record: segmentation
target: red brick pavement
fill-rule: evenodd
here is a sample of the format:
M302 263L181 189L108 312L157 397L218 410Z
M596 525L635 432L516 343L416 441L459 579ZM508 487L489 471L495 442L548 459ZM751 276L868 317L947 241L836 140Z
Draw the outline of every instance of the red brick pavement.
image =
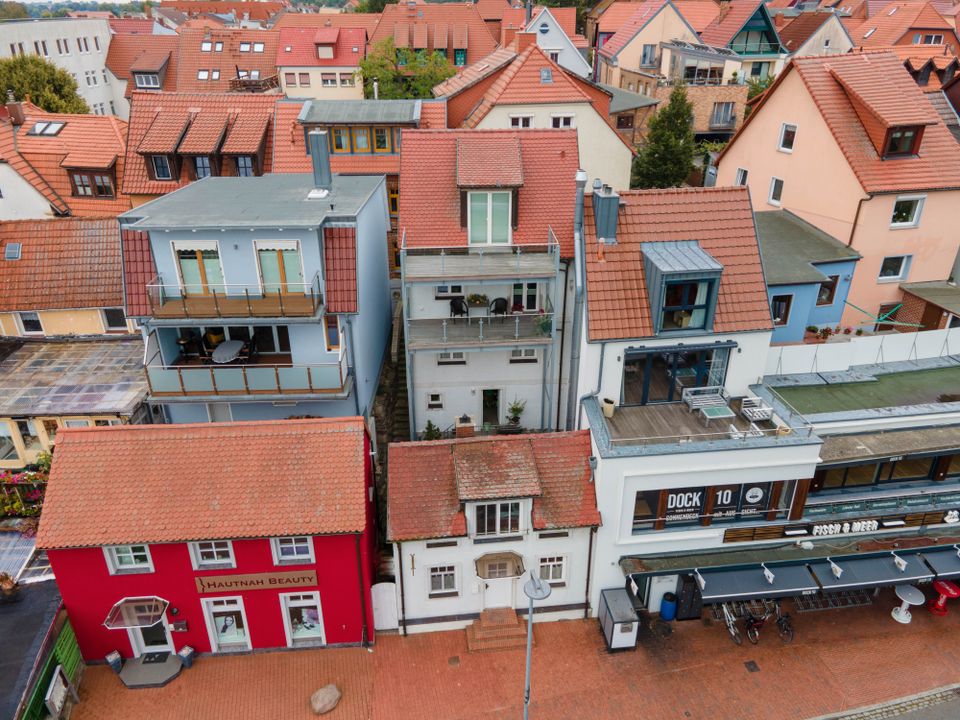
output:
M759 646L735 646L720 623L674 623L675 632L665 639L646 638L635 652L606 653L596 620L536 624L531 718L556 720L634 716L650 720L796 720L889 700L957 682L960 671L960 652L954 640L960 627L960 605L944 618L935 618L923 609L915 610L913 624L901 627L888 614L897 601L887 589L872 607L794 615L797 637L792 645L781 644L772 625L764 629ZM255 655L201 658L166 688L128 691L106 666L87 669L72 720L197 719L307 720L313 717L306 700L314 688L336 681L345 695L330 720L487 720L522 716L524 650L468 654L463 631L401 637L381 635L372 653L357 648L265 653ZM743 663L752 660L761 668L751 674Z

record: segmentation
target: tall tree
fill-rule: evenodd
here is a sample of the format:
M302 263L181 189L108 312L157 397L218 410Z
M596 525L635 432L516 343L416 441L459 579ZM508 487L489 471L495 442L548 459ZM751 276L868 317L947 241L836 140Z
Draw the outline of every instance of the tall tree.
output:
M77 85L71 74L36 55L19 55L15 57L0 59L0 94L12 89L15 99L22 100L29 96L31 102L50 112L67 113L88 113L89 109L86 103L77 92Z
M30 17L26 6L21 2L4 1L0 3L0 20L22 19Z
M645 145L640 150L634 162L631 183L632 187L647 188L663 188L681 186L692 171L695 148L692 117L693 109L683 85L678 83L672 91L667 105L660 108L649 120Z
M376 79L378 86L378 98L383 99L419 99L432 97L431 88L456 74L456 69L442 53L418 52L408 48L397 49L392 38L387 38L374 46L365 59L360 61L360 72L364 81L366 98L374 97L373 83Z

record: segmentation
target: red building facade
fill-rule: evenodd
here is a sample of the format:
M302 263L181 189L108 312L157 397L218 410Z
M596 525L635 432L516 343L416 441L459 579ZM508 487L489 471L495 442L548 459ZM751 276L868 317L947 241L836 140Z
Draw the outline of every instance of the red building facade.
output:
M192 425L132 426L65 431L60 434L37 543L46 549L85 660L97 660L116 649L126 658L190 646L199 652L221 653L256 649L358 644L374 640L370 592L375 560L370 443L361 418ZM164 459L172 451L184 459L171 466ZM215 451L220 471L204 461ZM102 477L90 476L98 466L107 470Z

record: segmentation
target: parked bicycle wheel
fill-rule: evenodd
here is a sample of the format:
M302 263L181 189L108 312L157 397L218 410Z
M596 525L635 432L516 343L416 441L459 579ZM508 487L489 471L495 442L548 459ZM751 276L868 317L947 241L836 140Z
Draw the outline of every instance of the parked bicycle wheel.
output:
M747 636L751 643L756 645L759 641L759 629L755 626L749 626L746 630Z
M742 645L742 637L738 629L734 626L730 626L728 629L735 644L739 646Z
M794 628L788 619L785 619L778 622L778 627L781 640L785 643L791 643L794 638Z

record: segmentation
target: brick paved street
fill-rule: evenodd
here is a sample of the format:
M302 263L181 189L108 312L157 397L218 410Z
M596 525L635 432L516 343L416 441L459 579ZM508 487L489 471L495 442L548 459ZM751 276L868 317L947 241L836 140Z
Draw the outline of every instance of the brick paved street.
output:
M607 654L595 620L549 623L536 626L532 717L552 720L641 716L646 720L796 720L849 710L927 691L957 682L960 656L955 640L960 624L960 607L944 618L935 618L921 608L910 626L897 625L888 615L896 600L886 589L872 607L794 615L797 640L784 646L768 626L758 646L734 646L721 624L675 623L675 633L664 639L645 638L636 652ZM463 631L411 636L380 636L373 653L354 648L201 658L166 688L126 691L108 668L99 666L87 669L73 720L198 718L209 720L245 718L291 720L312 718L306 699L314 688L332 681L343 687L344 699L330 718L334 720L484 720L522 716L523 650L468 654ZM755 661L760 671L748 672L746 661Z

